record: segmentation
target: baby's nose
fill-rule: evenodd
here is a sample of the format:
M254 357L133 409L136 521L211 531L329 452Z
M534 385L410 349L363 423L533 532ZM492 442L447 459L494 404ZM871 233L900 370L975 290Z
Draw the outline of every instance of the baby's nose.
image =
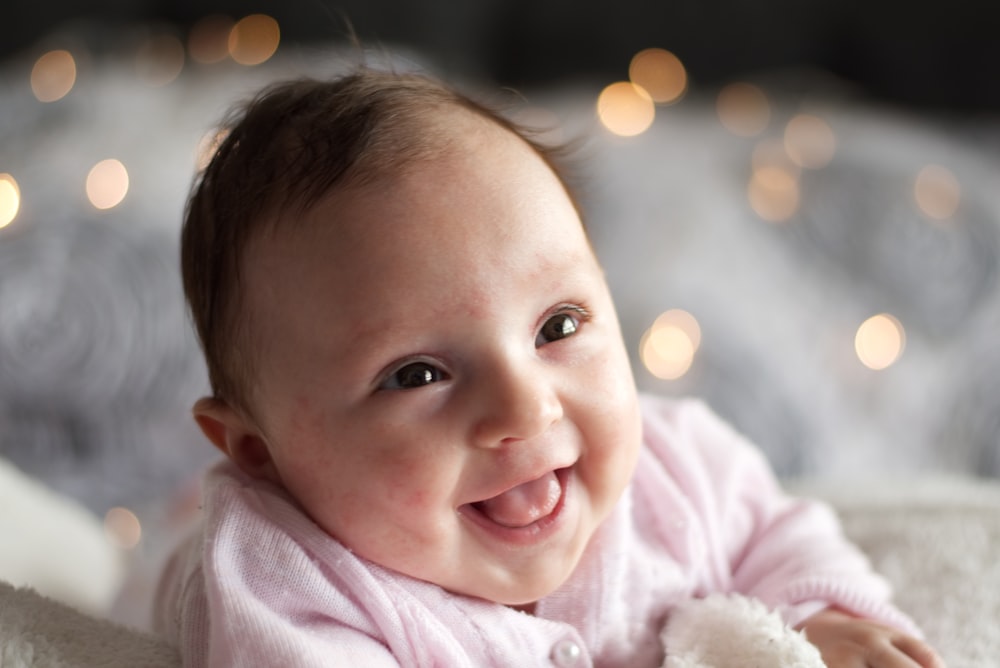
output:
M478 411L480 418L475 428L475 438L477 445L484 447L496 447L513 441L530 439L542 433L563 416L563 409L560 396L541 364L536 362L516 366L510 365L497 370L484 380Z

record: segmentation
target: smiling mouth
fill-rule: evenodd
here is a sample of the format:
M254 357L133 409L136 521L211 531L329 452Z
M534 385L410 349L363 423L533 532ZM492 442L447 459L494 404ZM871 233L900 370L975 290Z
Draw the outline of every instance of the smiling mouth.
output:
M567 476L569 469L558 469L511 488L493 497L466 505L481 517L498 526L507 529L523 529L528 528L557 513L563 499Z

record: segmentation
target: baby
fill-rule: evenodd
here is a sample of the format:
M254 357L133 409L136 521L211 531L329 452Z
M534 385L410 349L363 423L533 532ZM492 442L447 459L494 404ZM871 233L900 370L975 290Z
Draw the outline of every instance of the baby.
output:
M426 77L361 70L331 82L296 81L267 89L242 112L191 194L181 243L184 286L208 365L213 395L194 404L194 419L226 458L206 475L201 533L173 557L158 591L157 625L179 645L187 666L660 666L670 648L660 646L659 633L678 602L720 591L756 597L806 633L830 666L941 666L907 618L890 605L886 585L844 539L825 507L783 496L761 455L696 401L672 401L638 396L608 288L552 152L491 110Z

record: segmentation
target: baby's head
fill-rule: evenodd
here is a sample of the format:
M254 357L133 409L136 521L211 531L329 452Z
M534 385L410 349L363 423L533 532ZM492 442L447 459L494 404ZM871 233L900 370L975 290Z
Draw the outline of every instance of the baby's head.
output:
M568 578L598 527L615 505L633 471L640 435L636 393L610 294L573 202L546 151L498 115L432 80L417 76L361 71L335 81L286 83L259 96L240 116L191 196L183 234L182 263L185 289L209 366L214 395L195 404L195 417L210 440L249 475L282 486L322 529L371 562L456 592L511 605L526 605L548 594Z

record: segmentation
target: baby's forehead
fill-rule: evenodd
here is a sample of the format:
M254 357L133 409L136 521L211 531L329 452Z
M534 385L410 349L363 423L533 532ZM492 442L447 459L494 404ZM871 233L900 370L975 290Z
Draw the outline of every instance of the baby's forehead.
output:
M376 193L391 199L395 186L434 165L453 163L455 154L465 155L466 160L489 164L492 155L504 145L517 144L527 150L521 151L522 161L541 159L562 184L563 177L538 147L499 117L495 117L454 104L444 104L431 107L410 118L400 120L396 127L385 128L376 134L365 151L360 154L352 174L336 183L318 200Z
M308 236L325 228L325 234L336 233L336 228L350 223L351 216L325 217L315 215L317 209L355 211L358 201L388 203L400 198L413 182L420 182L420 173L447 165L450 170L445 180L460 184L468 171L493 173L492 165L498 153L508 148L528 169L529 163L540 160L565 189L563 177L540 149L500 116L485 110L465 107L456 103L439 103L425 106L393 122L383 121L387 126L375 131L369 144L359 155L350 174L337 180L317 197L292 199L291 206L278 209L264 221L262 232L250 241L248 251L265 246L286 231L303 232ZM493 187L504 188L498 177Z
M400 131L414 135L410 137L395 137L403 143L414 143L424 148L416 153L416 160L389 161L384 171L391 177L394 167L404 173L420 166L419 162L443 160L456 151L462 152L474 145L481 151L483 159L488 159L490 148L502 143L517 142L537 152L536 148L500 116L491 116L486 112L470 109L454 104L445 104L427 110L411 123L404 124Z
M442 296L472 286L472 275L496 289L498 284L516 282L516 276L536 275L549 265L550 249L559 248L558 258L590 256L581 223L554 172L531 147L500 126L474 120L462 131L448 131L454 141L437 156L370 181L337 188L290 225L277 225L251 245L246 265L253 276L246 287L262 296L270 292L277 276L307 292L317 283L327 286L328 302L350 304L357 301L360 286L382 285L395 300L411 300L414 294Z
M467 184L466 177L473 172L487 175L492 189L524 188L523 180L502 176L495 163L500 152L522 164L525 172L543 166L561 186L565 187L561 174L538 148L515 130L497 119L456 105L447 105L430 111L417 128L412 125L404 130L411 135L404 151L393 150L393 142L374 143L358 163L356 175L340 181L304 209L282 217L295 221L281 221L271 227L272 232L310 225L351 227L352 215L372 205L389 206L396 200L411 201L431 189L428 197L448 197L451 192ZM436 172L442 180L429 182L421 177L428 171ZM343 213L335 218L315 215L318 209Z

